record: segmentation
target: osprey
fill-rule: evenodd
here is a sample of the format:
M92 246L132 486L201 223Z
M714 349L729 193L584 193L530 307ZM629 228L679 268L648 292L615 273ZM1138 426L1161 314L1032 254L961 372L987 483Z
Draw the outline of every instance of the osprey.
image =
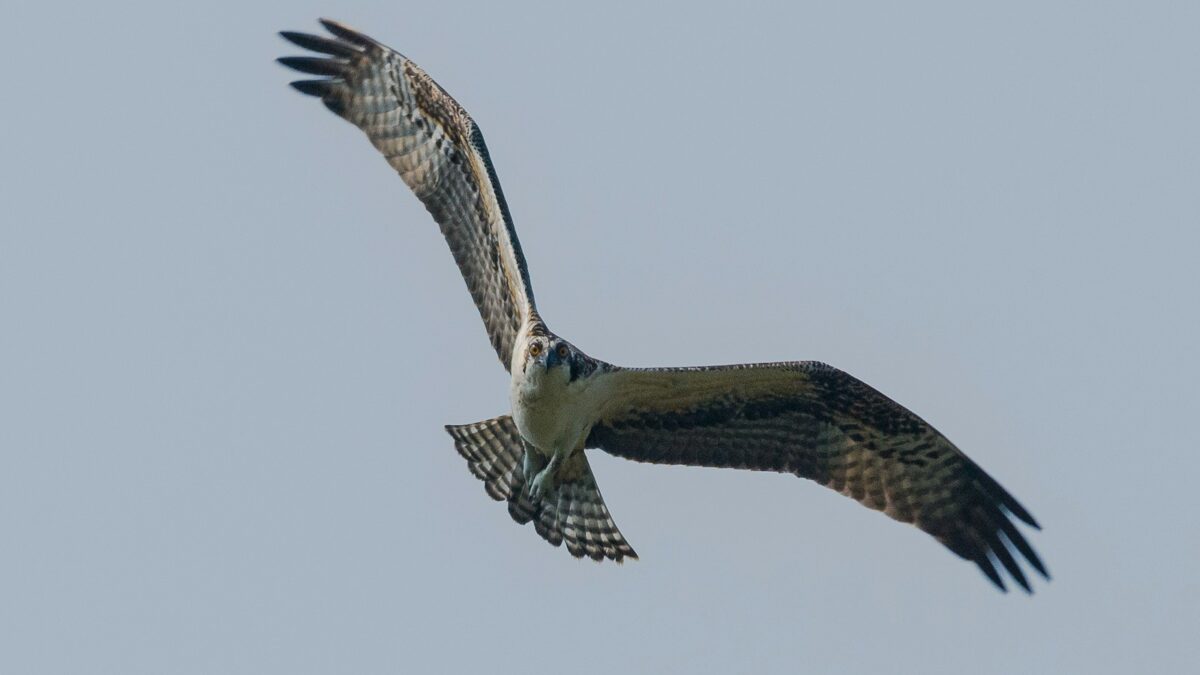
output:
M538 534L555 546L564 543L573 556L620 561L638 557L612 520L591 471L585 449L596 448L621 457L644 462L784 472L811 479L902 522L915 524L961 557L974 562L994 584L1004 591L1001 567L1027 592L1031 588L1017 555L1048 579L1047 570L1010 517L1040 529L1031 514L990 476L924 420L856 378L823 363L809 361L659 369L624 368L595 359L551 331L536 310L528 270L501 187L479 128L464 109L418 66L398 52L335 21L320 20L332 37L282 31L283 38L326 57L282 57L279 63L322 78L291 82L298 91L320 98L327 108L361 129L430 212L447 241L502 364L511 372L511 414L472 424L446 426L458 450L491 497L504 502L517 523L533 523Z

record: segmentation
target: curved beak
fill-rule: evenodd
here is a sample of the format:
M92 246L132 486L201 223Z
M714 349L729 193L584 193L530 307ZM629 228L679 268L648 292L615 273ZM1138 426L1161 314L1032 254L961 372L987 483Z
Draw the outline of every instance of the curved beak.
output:
M555 348L548 351L545 357L545 368L550 369L561 364L561 360Z

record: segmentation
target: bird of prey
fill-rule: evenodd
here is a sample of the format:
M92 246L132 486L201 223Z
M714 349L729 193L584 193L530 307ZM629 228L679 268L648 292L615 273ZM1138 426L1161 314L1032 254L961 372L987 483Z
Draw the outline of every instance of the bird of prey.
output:
M1027 592L1031 588L1018 558L1048 579L1047 570L1011 518L1040 529L1028 510L929 423L861 381L827 364L807 361L673 368L624 368L593 358L549 329L535 306L530 277L505 198L479 128L466 111L421 68L397 51L340 23L321 19L330 36L282 31L282 38L324 56L291 56L278 59L284 66L319 77L290 83L299 92L320 98L328 109L360 128L431 214L447 241L502 364L511 374L511 413L472 424L446 426L458 450L492 499L504 501L517 523L533 523L537 533L556 547L564 543L573 556L616 560L638 557L612 520L594 478L584 449L592 448L640 462L785 472L810 479L927 532L956 554L974 563L1003 591L1002 568Z

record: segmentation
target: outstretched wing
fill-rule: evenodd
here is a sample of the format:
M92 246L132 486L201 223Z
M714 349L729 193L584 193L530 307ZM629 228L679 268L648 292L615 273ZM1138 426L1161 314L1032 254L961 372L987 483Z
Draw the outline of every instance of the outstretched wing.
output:
M535 310L527 268L504 197L479 128L463 108L417 65L399 53L366 36L331 20L320 20L334 38L282 31L284 39L328 57L282 57L279 62L298 71L328 77L291 82L298 91L321 98L329 109L361 129L431 213L445 237L481 315L493 345L506 369L510 367L513 343L526 318Z
M1028 592L1031 587L1013 554L1014 550L1047 579L1047 570L1008 516L1012 516L1038 529L1036 521L1010 494L928 423L856 378L817 361L700 368L618 370L612 373L614 395L591 430L586 445L637 461L787 472L813 480L903 522L913 523L965 559L973 561L999 588L1004 589L997 562Z
M532 521L538 534L554 546L566 545L569 552L577 558L586 556L598 561L607 558L620 563L626 558L636 559L637 555L620 532L608 511L584 453L576 452L559 468L557 489L535 500L528 497L522 463L527 449L511 416L506 415L474 424L445 426L460 454L467 460L470 471L484 482L487 494L497 501L507 501L510 516L521 525Z

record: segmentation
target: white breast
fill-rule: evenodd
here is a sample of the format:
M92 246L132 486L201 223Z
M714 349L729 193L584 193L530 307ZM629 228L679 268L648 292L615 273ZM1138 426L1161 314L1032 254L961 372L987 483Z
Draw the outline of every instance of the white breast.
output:
M579 378L574 382L569 382L569 368L559 367L547 371L539 366L531 364L525 372L514 371L510 393L514 421L524 439L547 454L572 452L581 445L595 420L599 409L597 398L601 388L594 386L599 378Z

